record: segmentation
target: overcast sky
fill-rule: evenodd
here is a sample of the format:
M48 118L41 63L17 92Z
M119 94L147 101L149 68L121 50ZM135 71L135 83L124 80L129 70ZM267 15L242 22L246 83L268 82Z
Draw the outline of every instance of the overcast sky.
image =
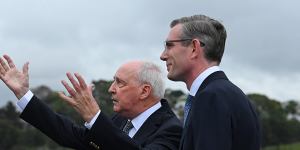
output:
M63 90L60 80L66 79L65 73L69 71L81 73L88 82L101 79L110 80L119 66L124 62L135 59L150 60L161 66L166 71L165 63L158 58L164 48L163 43L169 31L169 24L173 19L194 14L204 14L219 20L225 25L228 35L225 52L221 66L231 81L237 85L246 93L262 93L271 98L282 101L293 99L300 100L300 61L299 57L300 51L300 1L294 0L253 0L249 1L231 0L222 1L210 0L143 0L121 1L111 0L107 1L93 0L11 0L7 1L0 1L0 55L7 54L11 56L20 69L25 61L30 61L30 82L31 88L41 85L46 85L55 90ZM4 104L9 100L16 100L13 94L0 81L0 106ZM186 91L183 83L167 81L167 87Z

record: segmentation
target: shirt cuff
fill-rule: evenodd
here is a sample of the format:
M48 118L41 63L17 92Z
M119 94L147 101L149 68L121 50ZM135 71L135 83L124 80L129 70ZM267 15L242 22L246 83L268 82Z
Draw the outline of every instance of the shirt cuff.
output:
M24 109L25 109L27 105L30 101L32 98L34 94L29 90L18 102L17 100L17 105L19 109L20 112L22 113Z
M85 122L84 126L89 129L91 129L96 120L100 114L101 112L101 111L100 109L97 113L92 119L89 123Z

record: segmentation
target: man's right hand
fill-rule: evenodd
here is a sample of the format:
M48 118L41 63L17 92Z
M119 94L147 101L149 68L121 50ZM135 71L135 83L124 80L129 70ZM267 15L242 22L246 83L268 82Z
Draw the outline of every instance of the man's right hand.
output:
M28 62L24 64L22 72L16 69L15 64L14 64L12 59L7 55L3 55L4 59L0 57L0 78L7 86L16 96L19 100L20 99L28 92L29 88L29 76L28 74L29 64Z

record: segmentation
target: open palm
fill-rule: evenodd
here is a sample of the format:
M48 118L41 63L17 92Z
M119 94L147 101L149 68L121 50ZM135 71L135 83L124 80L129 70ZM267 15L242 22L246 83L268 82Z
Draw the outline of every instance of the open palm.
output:
M17 98L19 99L25 95L29 88L29 82L28 67L29 63L24 64L22 72L18 70L17 69L14 64L12 60L8 55L4 55L6 62L1 58L0 59L1 64L0 65L0 78L7 86L11 91L13 91Z

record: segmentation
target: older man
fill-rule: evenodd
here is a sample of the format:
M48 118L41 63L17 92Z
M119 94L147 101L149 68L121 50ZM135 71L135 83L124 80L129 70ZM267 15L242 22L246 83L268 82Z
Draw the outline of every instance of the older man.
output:
M71 96L60 93L60 96L78 112L86 122L85 127L79 126L62 116L54 112L46 105L37 98L29 89L28 63L25 64L22 72L17 70L10 56L4 55L4 59L0 58L0 78L14 93L19 100L17 103L23 111L20 117L40 130L52 139L61 145L66 147L83 150L84 149L107 149L111 150L130 149L178 149L182 128L180 122L171 110L166 100L162 99L164 92L164 85L160 69L155 65L149 62L135 61L129 62L121 66L116 73L114 77L114 81L108 90L112 95L114 105L113 108L117 115L110 119L102 112L92 95L92 88L86 84L82 77L75 72L75 79L72 74L67 73L67 76L73 86L68 85L67 81L61 81Z

